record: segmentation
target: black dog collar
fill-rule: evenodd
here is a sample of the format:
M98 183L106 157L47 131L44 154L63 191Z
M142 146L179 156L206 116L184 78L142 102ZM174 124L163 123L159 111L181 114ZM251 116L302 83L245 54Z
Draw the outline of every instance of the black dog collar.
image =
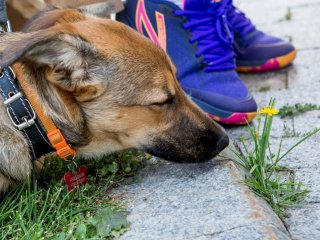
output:
M7 109L7 113L13 125L22 132L28 143L31 155L34 160L42 156L55 151L48 139L46 132L40 122L37 118L36 114L27 98L25 97L21 88L18 84L16 80L14 72L11 68L3 68L0 74L0 93L3 98L4 104Z

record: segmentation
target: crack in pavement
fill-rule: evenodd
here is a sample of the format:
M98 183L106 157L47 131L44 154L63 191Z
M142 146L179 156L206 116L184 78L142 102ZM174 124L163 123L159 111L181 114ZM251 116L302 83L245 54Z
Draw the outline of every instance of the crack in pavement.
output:
M211 233L204 234L193 236L189 238L182 238L185 240L195 240L193 239L205 236L203 237L214 237L220 234L231 231L235 229L243 228L247 227L251 227L254 225L250 224L245 224L247 225L241 225L234 227L226 229L222 231L219 231ZM285 234L289 233L289 238L292 239L292 237L286 227L287 232L284 232L283 229L279 229L278 226L272 223L268 223L266 224L256 224L255 227L271 227L276 229Z
M193 236L189 238L183 238L186 240L190 239L191 240L195 239L193 238L198 238L204 236L208 236L213 237L219 234L229 231L236 229L246 227L251 225L241 225L239 226L234 227L221 231L219 231L211 233L203 234L195 236Z

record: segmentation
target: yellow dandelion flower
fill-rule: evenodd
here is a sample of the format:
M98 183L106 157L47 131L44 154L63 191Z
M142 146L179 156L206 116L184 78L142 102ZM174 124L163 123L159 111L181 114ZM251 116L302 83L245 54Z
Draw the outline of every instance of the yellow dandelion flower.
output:
M279 110L269 107L265 107L263 108L258 112L261 114L265 114L269 116L275 115L279 113Z

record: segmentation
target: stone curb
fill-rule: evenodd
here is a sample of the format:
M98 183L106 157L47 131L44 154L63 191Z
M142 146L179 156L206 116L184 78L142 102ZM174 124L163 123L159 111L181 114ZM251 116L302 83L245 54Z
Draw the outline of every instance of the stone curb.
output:
M122 198L129 212L128 219L130 226L128 230L120 239L140 240L147 239L177 240L182 239L279 239L291 239L284 225L267 203L253 194L248 187L239 182L241 178L241 173L231 161L225 160L218 160L199 165L174 164L163 161L152 162L138 174L143 179L138 183L117 188L111 193L114 198Z

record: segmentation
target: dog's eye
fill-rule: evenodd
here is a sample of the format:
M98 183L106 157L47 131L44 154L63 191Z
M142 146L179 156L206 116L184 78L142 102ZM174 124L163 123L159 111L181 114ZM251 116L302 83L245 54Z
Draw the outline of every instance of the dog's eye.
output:
M173 96L169 98L162 102L157 102L150 105L156 106L159 106L168 105L172 104L174 100L174 97Z

